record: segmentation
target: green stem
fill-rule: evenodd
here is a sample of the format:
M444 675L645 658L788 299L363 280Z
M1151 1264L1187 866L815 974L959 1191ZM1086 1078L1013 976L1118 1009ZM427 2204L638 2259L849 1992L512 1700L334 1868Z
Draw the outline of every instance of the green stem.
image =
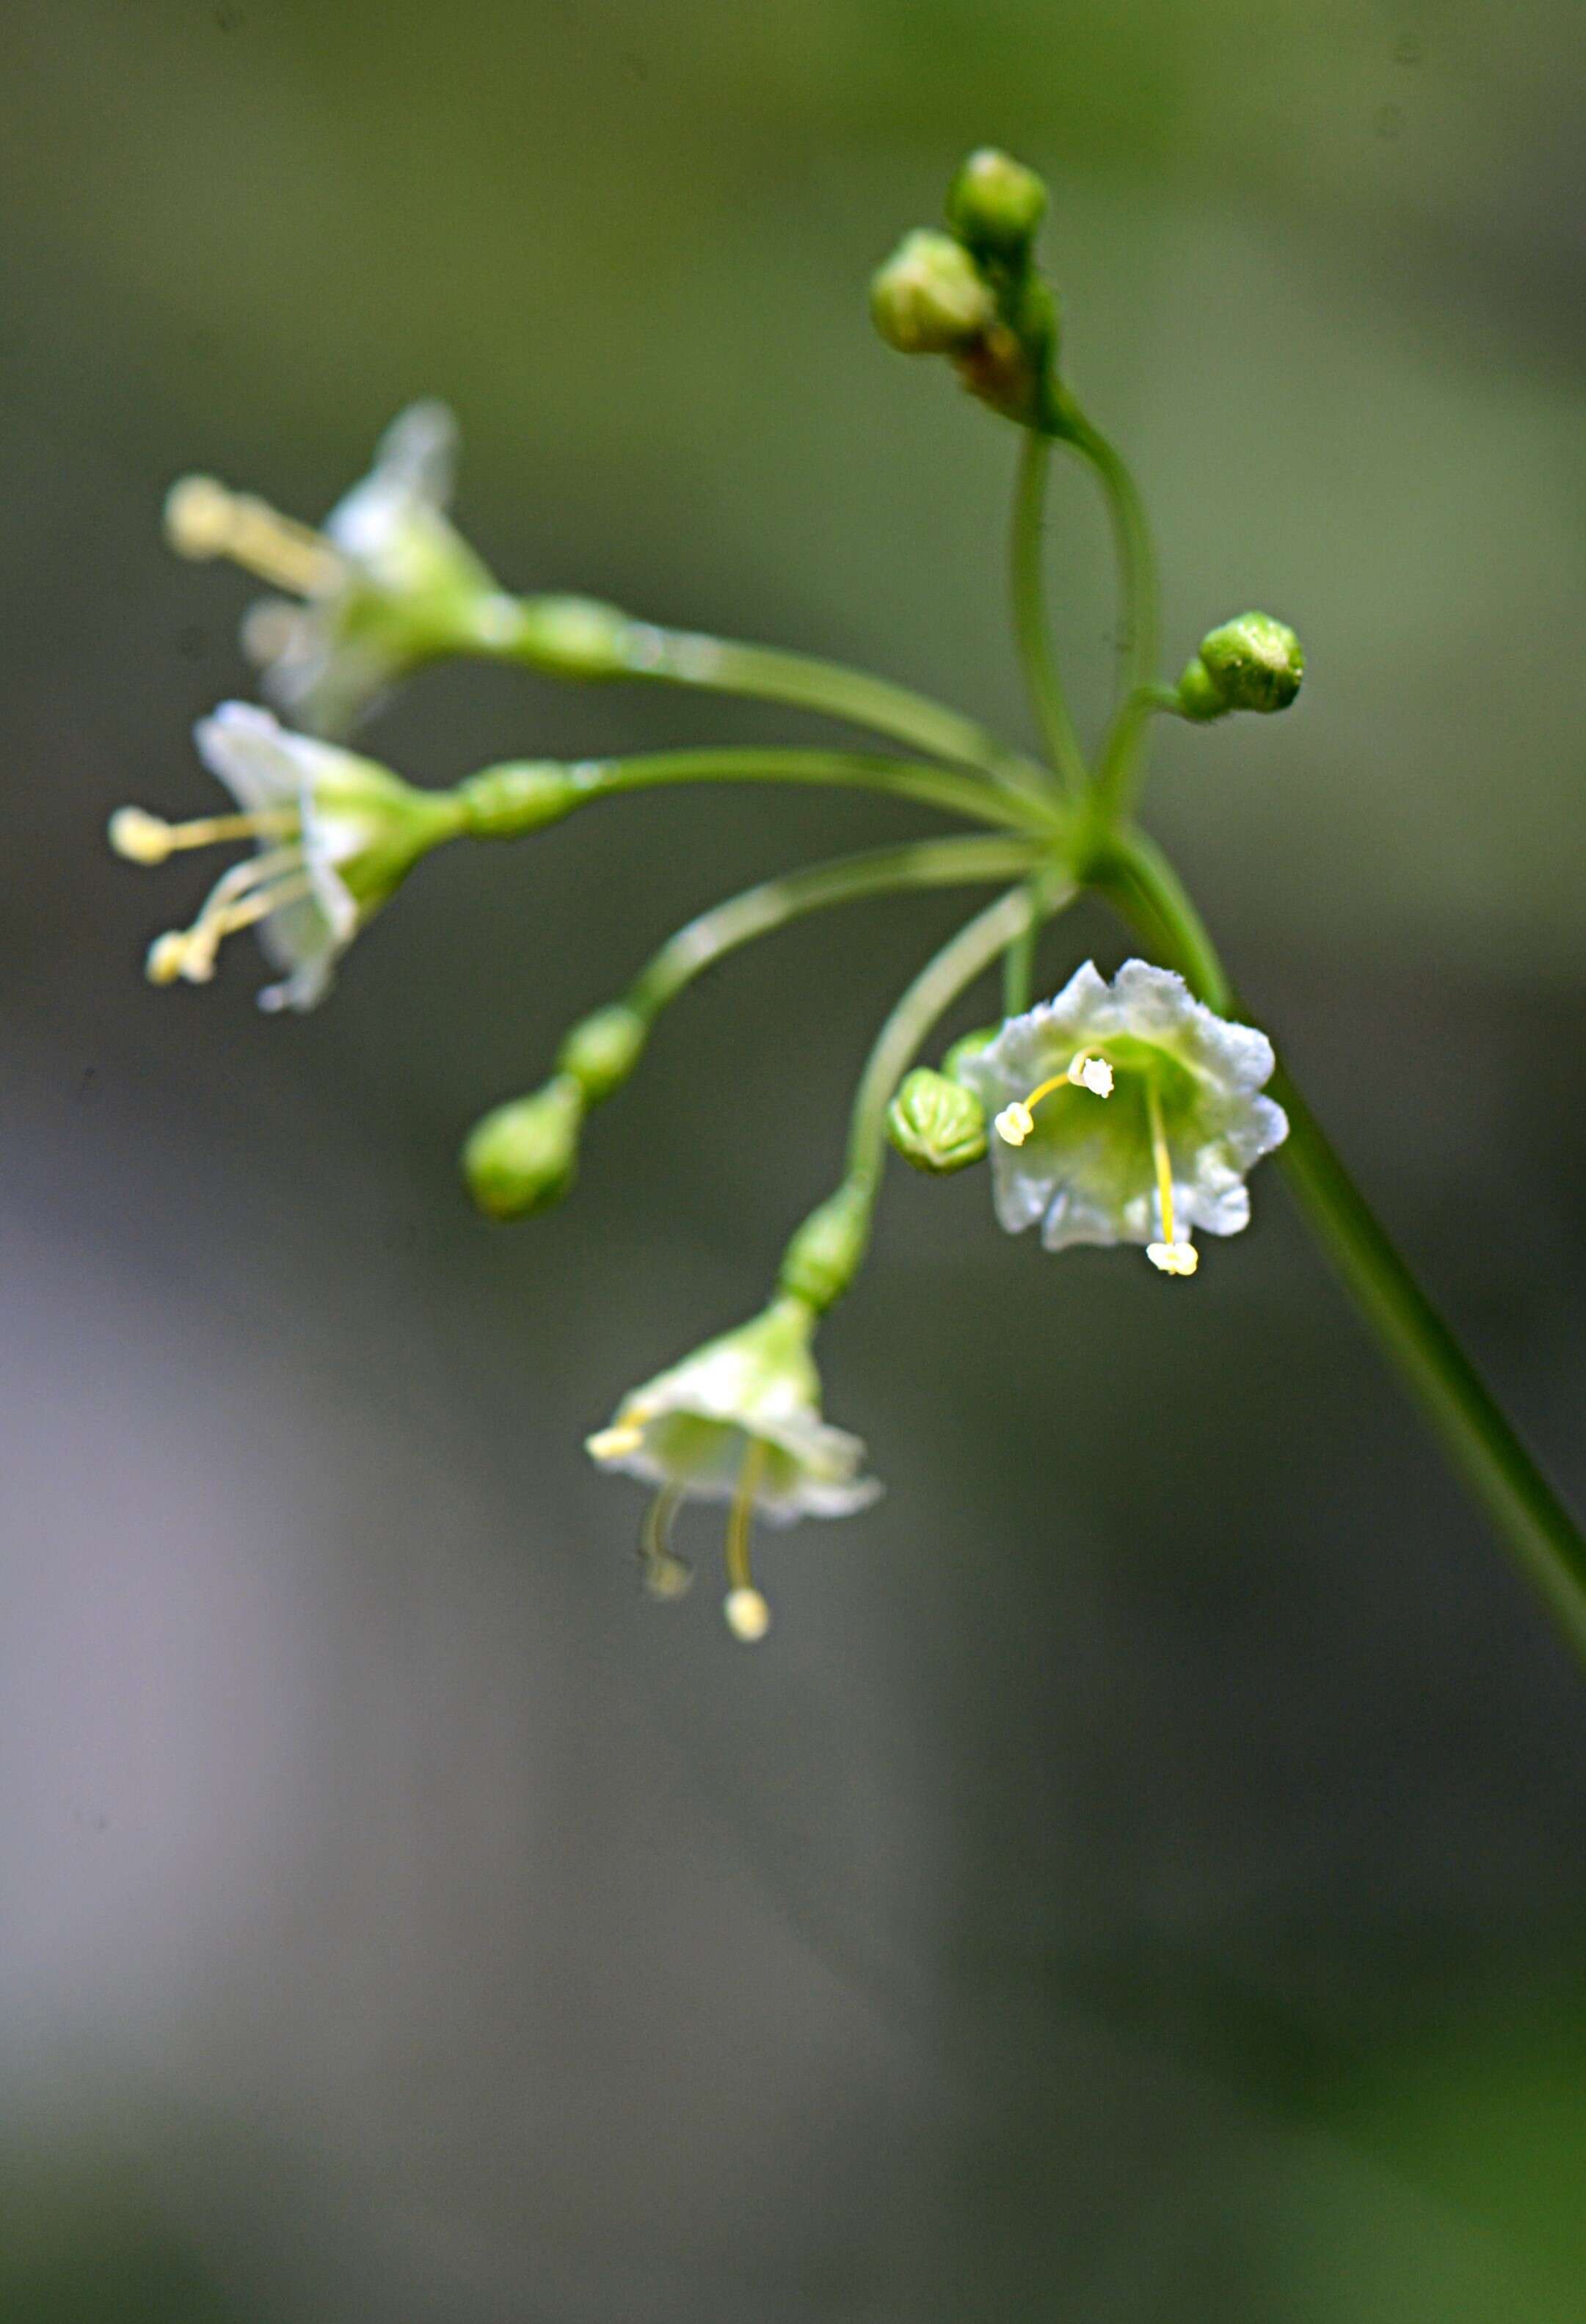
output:
M1431 1305L1348 1174L1287 1073L1280 1066L1270 1087L1289 1115L1289 1136L1278 1154L1301 1208L1387 1354L1419 1403L1457 1471L1582 1661L1586 1661L1586 1540L1435 1308ZM1139 834L1120 836L1110 861L1097 867L1097 882L1209 1005L1226 1014L1232 1002L1228 980L1199 916L1165 857Z
M783 748L750 749L719 748L664 752L585 762L571 770L583 797L592 798L669 784L715 781L802 783L871 789L917 800L969 818L1053 840L1065 828L1059 812L1045 801L1003 789L992 789L945 769L881 756Z
M1049 439L1032 429L1024 430L1014 503L1010 564L1011 593L1017 641L1028 690L1046 749L1066 789L1077 798L1088 779L1084 757L1068 710L1053 648L1043 574L1043 533L1051 446Z
M811 866L752 888L698 916L671 936L652 956L628 989L626 1001L649 1021L723 955L810 912L868 896L905 890L999 881L1028 868L1035 852L1033 843L1010 837L979 836L926 841L865 852Z
M1130 469L1112 444L1071 404L1065 408L1065 438L1097 475L1106 499L1119 569L1123 638L1117 709L1102 756L1096 787L1097 804L1102 822L1111 825L1128 810L1137 790L1159 651L1159 604L1155 549L1144 506Z
M864 1187L872 1206L880 1185L887 1111L897 1086L931 1030L946 1009L1010 945L1062 908L1076 891L1065 867L1055 864L996 901L960 930L913 980L887 1019L867 1060L852 1111L848 1152L848 1182Z
M881 734L1017 790L1039 792L1048 785L1046 770L1003 742L977 723L914 690L864 671L813 656L635 621L603 608L612 625L606 643L612 658L605 674L778 703L811 711ZM522 643L507 642L501 657L546 666L531 620L524 624ZM536 600L516 601L531 615Z

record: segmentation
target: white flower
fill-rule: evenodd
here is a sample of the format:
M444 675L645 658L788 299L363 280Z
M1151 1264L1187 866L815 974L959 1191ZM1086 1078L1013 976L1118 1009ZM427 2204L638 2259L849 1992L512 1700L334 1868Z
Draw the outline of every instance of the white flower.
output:
M764 1635L770 1614L749 1573L749 1534L755 1514L783 1525L805 1516L842 1517L868 1506L882 1490L879 1481L862 1473L864 1444L821 1417L819 1378L809 1349L816 1317L805 1300L783 1294L752 1321L709 1342L623 1399L611 1424L588 1440L587 1449L602 1466L637 1476L659 1488L644 1528L643 1544L648 1579L657 1595L679 1595L687 1572L670 1548L670 1522L685 1498L729 1500L727 1618L735 1634L748 1643Z
M1271 1045L1263 1032L1222 1019L1192 997L1181 976L1137 959L1124 964L1110 985L1087 961L1056 997L1005 1023L991 1043L964 1061L960 1076L998 1116L992 1151L994 1193L999 1221L1011 1233L1040 1223L1045 1247L1056 1250L1075 1244L1141 1243L1164 1273L1190 1274L1197 1264L1192 1229L1224 1236L1243 1230L1250 1213L1245 1176L1288 1131L1283 1110L1260 1093L1275 1067Z
M417 791L382 766L330 744L284 730L267 711L235 701L225 705L194 729L198 755L232 792L238 812L172 825L135 807L120 809L111 821L110 838L118 853L151 865L192 847L252 839L257 852L222 874L191 927L159 936L149 952L148 973L154 982L209 981L222 939L243 927L254 927L269 958L286 974L259 995L265 1009L310 1009L327 991L339 954L424 852L461 827L464 811L454 795Z
M415 667L473 640L484 605L497 602L494 580L447 519L458 430L451 412L438 401L422 401L402 412L381 438L372 471L341 499L318 533L205 476L185 477L167 499L167 532L177 549L192 557L227 556L300 599L272 597L254 605L244 621L243 641L272 699L296 722L323 733L346 732L386 687Z

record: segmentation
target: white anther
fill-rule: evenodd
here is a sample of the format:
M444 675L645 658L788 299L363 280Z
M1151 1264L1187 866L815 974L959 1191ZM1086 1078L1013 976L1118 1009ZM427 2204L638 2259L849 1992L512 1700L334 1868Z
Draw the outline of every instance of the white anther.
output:
M1071 1084L1082 1087L1103 1100L1111 1096L1114 1086L1113 1068L1105 1058L1083 1051L1076 1055L1067 1069L1067 1078Z
M1198 1252L1194 1245L1186 1241L1154 1242L1147 1247L1147 1257L1159 1270L1168 1275L1186 1277L1194 1275L1198 1266Z
M995 1116L994 1128L1003 1141L1016 1148L1021 1146L1030 1135L1034 1127L1034 1119L1029 1108L1021 1102L1014 1101Z
M724 1614L728 1626L736 1638L745 1644L758 1643L765 1637L770 1625L770 1611L765 1597L753 1587L737 1587L728 1592L724 1601Z

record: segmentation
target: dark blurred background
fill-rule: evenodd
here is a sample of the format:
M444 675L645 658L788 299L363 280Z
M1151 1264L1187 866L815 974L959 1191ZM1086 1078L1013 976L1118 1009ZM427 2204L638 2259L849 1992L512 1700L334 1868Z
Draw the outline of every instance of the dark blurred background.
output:
M244 943L208 993L143 986L142 945L198 899L204 866L134 874L101 841L116 802L203 811L190 721L247 681L234 642L246 583L171 559L158 535L164 484L199 466L317 517L407 399L442 393L466 428L461 521L512 585L593 589L655 616L864 659L1025 734L1001 595L1011 434L870 333L865 277L973 142L1002 141L1049 173L1074 379L1136 458L1165 549L1170 653L1252 602L1300 627L1313 677L1292 718L1164 737L1153 815L1201 892L1239 978L1412 1257L1576 1500L1586 1499L1580 727L1586 706L1585 60L1575 0L539 0L438 9L395 0L9 0L0 109L6 894L4 927L6 1566L0 1653L0 2309L9 2323L860 2324L1023 2316L1096 2324L1468 2324L1586 2316L1586 1689L1431 1449L1266 1169L1252 1230L1175 1292L1134 1260L1000 1239L979 1175L937 1185L895 1172L871 1268L824 1337L830 1411L866 1435L890 1492L870 1516L769 1543L773 1642L743 1654L702 1591L679 1609L644 1604L631 1558L640 1495L591 1473L579 1443L626 1386L758 1305L785 1231L834 1177L848 1086L886 1001L964 908L938 896L805 926L723 971L670 1016L638 1082L594 1127L576 1200L515 1231L469 1213L452 1157L477 1111L542 1075L558 1034L693 908L773 869L930 824L854 798L673 794L427 865L309 1021L262 1019ZM453 669L421 678L366 731L415 779L448 782L491 758L820 733L793 717ZM1111 605L1101 520L1072 475L1056 506L1053 571L1086 715L1104 698ZM1053 934L1044 981L1126 949L1100 916Z

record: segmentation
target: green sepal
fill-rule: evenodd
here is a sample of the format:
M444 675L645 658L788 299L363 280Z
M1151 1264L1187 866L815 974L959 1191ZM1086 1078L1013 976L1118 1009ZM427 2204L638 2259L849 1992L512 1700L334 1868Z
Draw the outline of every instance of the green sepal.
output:
M988 1143L985 1108L973 1093L942 1073L920 1067L908 1073L889 1106L886 1131L892 1145L915 1169L936 1175L951 1174L984 1159Z
M848 1288L862 1262L868 1245L873 1203L872 1188L867 1179L853 1178L846 1181L803 1222L787 1245L779 1275L779 1290L823 1313Z
M630 1076L642 1054L650 1031L648 1021L636 1009L619 1001L597 1010L573 1028L564 1038L556 1059L558 1072L575 1078L588 1105L598 1104L613 1094Z

